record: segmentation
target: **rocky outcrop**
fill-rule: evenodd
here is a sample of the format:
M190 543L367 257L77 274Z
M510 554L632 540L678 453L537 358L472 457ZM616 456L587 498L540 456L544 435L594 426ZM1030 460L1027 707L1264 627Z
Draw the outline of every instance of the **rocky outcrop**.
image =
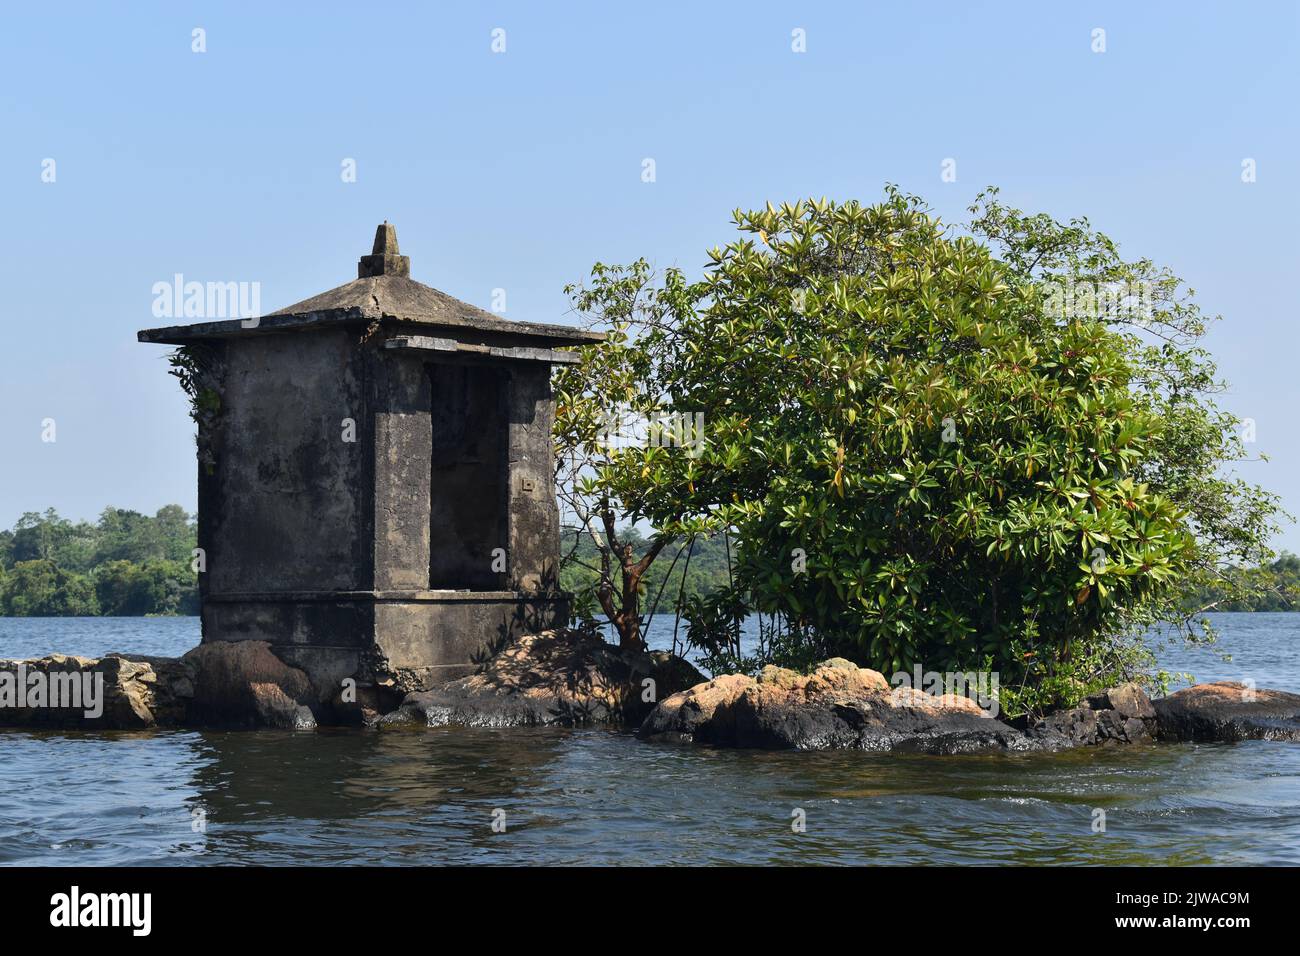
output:
M1157 735L1157 713L1150 700L1137 684L1120 685L1088 699L1077 707L1052 714L1024 731L993 718L971 698L953 695L933 696L912 688L891 689L881 673L859 668L844 659L823 662L808 676L774 667L765 668L756 679L736 674L725 675L690 688L663 701L645 720L637 734L645 739L689 741L717 746L771 749L850 749L947 754L987 751L1062 750L1076 747L1151 742Z
M1154 702L1159 737L1164 740L1233 742L1252 739L1300 741L1300 695L1272 690L1256 689L1234 681L1194 685Z
M100 659L54 654L35 660L0 660L0 725L19 726L136 729L154 726L171 720L184 705L177 695L186 693L184 673L169 669L162 680L152 664L146 659L112 655Z
M1059 737L1058 746L1091 746L1154 741L1157 733L1156 712L1150 699L1137 684L1127 683L1087 699L1077 707L1056 712L1035 724L1032 734L1049 743Z
M111 654L97 659L54 654L38 660L0 661L0 725L59 727L109 730L177 726L265 727L307 729L316 726L311 708L314 693L304 673L281 662L262 641L204 643L180 658ZM8 700L5 688L14 688L15 699ZM16 693L18 683L24 685L20 699Z
M187 723L209 726L311 729L317 724L309 704L315 703L316 695L309 679L304 672L285 663L272 652L269 644L257 641L216 641L199 645L181 659L195 669L194 692L185 719Z
M377 723L385 727L403 724L484 726L601 725L638 724L662 697L703 680L702 675L684 660L663 652L639 653L614 648L593 634L564 629L523 636L505 647L474 674L432 690L408 694L396 711L382 717Z
M518 638L473 674L432 690L407 694L396 709L381 717L382 695L373 688L316 688L305 672L281 660L264 641L204 643L180 658L111 654L98 659L54 654L38 660L0 660L0 726L79 728L95 730L185 726L206 727L312 729L318 721L396 726L637 726L639 738L758 749L848 749L945 754L985 751L1024 751L1169 741L1237 741L1255 739L1300 741L1300 695L1226 682L1197 685L1152 702L1137 684L1125 684L1089 698L1076 707L1054 713L1022 730L989 716L973 699L954 695L933 696L910 688L892 688L880 673L837 658L822 663L809 675L769 665L756 678L732 673L707 680L689 664L671 654L626 652L582 631L558 630Z
M811 750L840 749L946 754L996 750L1030 750L1051 748L1057 741L1026 734L989 716L973 699L954 695L933 696L911 688L892 689L881 673L858 667L840 658L822 663L809 676L775 667L764 668L757 679L738 674L724 675L668 697L645 719L637 734L644 739L684 741L728 747Z

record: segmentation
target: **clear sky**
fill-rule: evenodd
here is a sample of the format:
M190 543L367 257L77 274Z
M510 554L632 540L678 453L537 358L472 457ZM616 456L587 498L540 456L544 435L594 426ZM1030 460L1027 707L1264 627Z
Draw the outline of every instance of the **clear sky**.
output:
M188 280L260 282L263 313L351 280L380 220L395 222L414 277L484 308L504 288L508 318L567 323L564 284L584 277L594 260L703 266L705 249L730 239L730 210L811 195L876 200L887 181L924 196L945 218L958 218L982 186L997 183L1011 204L1065 218L1083 213L1133 256L1148 255L1189 280L1206 310L1225 316L1208 342L1232 386L1225 406L1257 422L1257 449L1273 461L1242 469L1300 513L1300 427L1296 282L1300 275L1300 55L1298 3L741 3L559 4L243 3L7 4L0 25L0 272L4 290L0 372L0 526L52 505L71 518L92 518L107 504L151 512L170 501L194 509L196 464L185 398L166 372L165 347L136 344L135 331L154 325L152 285L182 272ZM1277 543L1300 552L1300 534L1290 525ZM1255 159L1257 182L1242 183L1242 161ZM956 159L956 182L941 181L942 162ZM45 418L56 420L56 442L41 441ZM205 30L206 53L192 52L194 28ZM793 30L805 30L806 53L792 52ZM642 182L643 159L655 160L655 182ZM1105 53L1094 53L1093 29L1105 29ZM505 30L505 53L492 52L495 28ZM346 159L356 160L356 182L342 181ZM45 159L54 159L55 182L42 182Z

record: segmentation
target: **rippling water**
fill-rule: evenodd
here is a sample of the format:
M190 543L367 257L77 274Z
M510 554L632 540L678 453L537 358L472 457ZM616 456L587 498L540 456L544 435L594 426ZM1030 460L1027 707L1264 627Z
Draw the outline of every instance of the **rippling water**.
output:
M1260 742L1231 745L1162 745L1048 755L931 757L830 753L762 753L647 744L606 731L421 729L402 731L63 733L0 730L0 863L115 865L133 864L542 863L929 863L1300 864L1300 744ZM33 656L56 650L98 655L111 650L176 654L198 641L195 619L0 619L0 656ZM1217 615L1231 664L1205 652L1166 654L1164 665L1205 679L1253 677L1259 685L1300 691L1300 615ZM1094 808L1106 810L1106 832L1092 832ZM806 833L791 832L794 810L806 813ZM505 833L492 832L493 812L504 811Z

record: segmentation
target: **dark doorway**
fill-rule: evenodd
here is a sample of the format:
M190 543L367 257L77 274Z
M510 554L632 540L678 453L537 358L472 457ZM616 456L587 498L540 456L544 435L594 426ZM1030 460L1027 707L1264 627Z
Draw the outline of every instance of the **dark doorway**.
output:
M507 509L507 422L505 399L507 377L504 371L486 366L435 364L428 366L431 383L432 453L431 470L430 589L500 590L506 587Z

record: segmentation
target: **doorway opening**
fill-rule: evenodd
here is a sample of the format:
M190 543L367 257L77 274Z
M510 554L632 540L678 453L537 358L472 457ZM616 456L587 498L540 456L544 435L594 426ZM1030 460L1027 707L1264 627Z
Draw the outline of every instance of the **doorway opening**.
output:
M504 590L508 579L508 482L506 392L509 377L502 369L473 365L432 364L427 367L430 381L432 433L429 589L438 590Z

